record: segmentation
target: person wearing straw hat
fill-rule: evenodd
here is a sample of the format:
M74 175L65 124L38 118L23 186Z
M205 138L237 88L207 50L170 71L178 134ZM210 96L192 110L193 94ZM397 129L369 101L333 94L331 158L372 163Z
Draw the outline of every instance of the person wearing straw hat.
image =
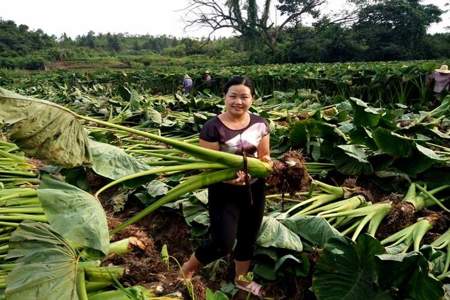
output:
M193 86L193 81L191 77L187 74L184 75L183 84L183 91L185 95L187 95L191 93Z
M445 65L441 65L439 69L435 69L432 74L430 74L427 81L429 86L432 87L433 94L435 99L440 100L445 97L449 90L450 82L450 70L448 69L448 65L443 64Z
M212 78L210 73L209 70L206 70L204 73L202 80L203 80L202 85L204 89L211 89L212 85Z

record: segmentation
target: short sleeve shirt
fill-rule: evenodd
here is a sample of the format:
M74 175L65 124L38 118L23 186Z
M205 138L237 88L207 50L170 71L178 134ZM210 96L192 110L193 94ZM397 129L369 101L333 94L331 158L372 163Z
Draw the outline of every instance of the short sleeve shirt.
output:
M200 133L200 138L208 142L218 142L220 151L241 155L242 155L244 150L246 155L257 157L257 148L262 138L267 135L270 131L267 121L263 118L254 114L250 114L250 123L244 128L236 130L228 128L219 118L218 116L212 118L205 123Z
M443 90L447 90L449 89L450 81L450 74L446 74L440 73L435 71L434 73L433 71L432 77L435 81L433 92L437 93L441 93Z

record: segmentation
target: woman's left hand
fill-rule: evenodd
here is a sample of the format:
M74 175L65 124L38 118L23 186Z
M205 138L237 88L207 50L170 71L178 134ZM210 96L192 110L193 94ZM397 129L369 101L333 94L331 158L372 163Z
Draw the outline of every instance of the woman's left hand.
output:
M236 178L232 180L226 181L224 182L236 185L244 185L246 184L245 173L243 170L239 170L236 174ZM248 173L249 180L251 179L251 175L249 174Z
M269 164L270 167L273 167L273 162L269 155L266 155L260 158L260 160L264 162Z

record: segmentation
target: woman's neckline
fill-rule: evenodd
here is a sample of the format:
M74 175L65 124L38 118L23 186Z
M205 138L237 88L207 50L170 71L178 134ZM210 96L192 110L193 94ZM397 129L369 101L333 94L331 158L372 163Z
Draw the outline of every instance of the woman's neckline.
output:
M238 131L246 129L250 126L251 122L252 114L248 112L246 113L249 115L249 119L248 124L242 127L243 128L235 129L231 128L227 125L225 123L222 119L221 121L220 115L218 115L216 116L219 121L223 126L229 130L234 131Z

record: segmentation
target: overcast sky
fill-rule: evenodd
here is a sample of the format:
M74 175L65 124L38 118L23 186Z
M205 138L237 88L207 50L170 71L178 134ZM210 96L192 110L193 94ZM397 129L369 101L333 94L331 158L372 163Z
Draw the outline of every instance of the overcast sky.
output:
M199 37L206 36L209 31L197 29L184 30L185 24L183 20L186 13L183 9L187 6L188 0L79 0L1 0L0 5L0 17L4 20L12 20L18 24L27 24L32 30L40 29L49 34L59 36L64 32L73 37L85 34L91 29L96 33L126 33L133 34L170 35L178 37ZM431 26L430 33L450 31L444 27L450 26L450 13L446 13L443 17L443 22ZM423 3L432 3L444 9L450 9L449 5L444 7L450 0L427 0ZM329 9L335 9L341 7L345 0L332 0ZM231 32L222 31L217 34L220 36L229 36Z

